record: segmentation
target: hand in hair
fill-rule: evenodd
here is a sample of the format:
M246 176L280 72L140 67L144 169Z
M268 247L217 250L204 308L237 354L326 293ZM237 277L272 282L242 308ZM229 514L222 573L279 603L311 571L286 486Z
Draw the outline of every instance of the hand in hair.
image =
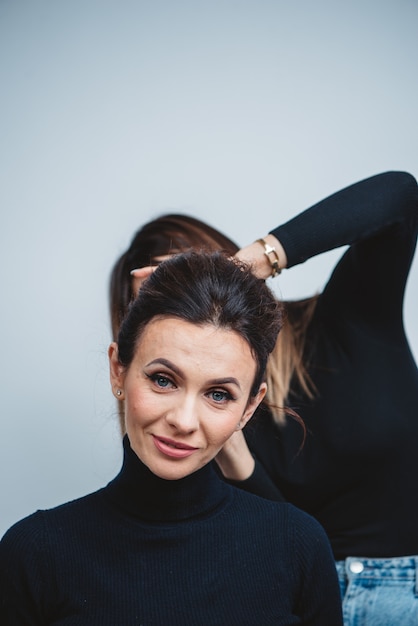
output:
M259 278L266 279L272 275L272 268L271 263L265 253L259 241L257 241L240 249L235 256L240 260L247 263L251 266L253 273ZM276 237L270 234L263 238L268 244L274 248L278 256L280 269L287 267L287 257L283 247Z
M130 272L132 276L133 282L133 287L132 287L134 294L138 294L139 291L143 283L155 270L157 266L153 265L154 266L148 266L135 269Z
M253 473L255 465L254 459L250 452L244 437L242 430L238 430L226 441L223 447L217 455L215 459L224 477L230 480L242 481L248 479Z
M160 263L172 257L174 254L168 254L155 257L154 264L134 269L130 273L133 278L133 287L134 293L138 293L140 288L145 280L153 273Z

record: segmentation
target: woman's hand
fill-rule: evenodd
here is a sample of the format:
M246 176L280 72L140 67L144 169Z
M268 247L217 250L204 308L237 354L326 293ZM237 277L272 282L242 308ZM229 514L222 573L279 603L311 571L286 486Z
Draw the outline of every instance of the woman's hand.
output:
M135 269L130 272L132 277L132 289L134 294L138 294L141 287L143 283L155 270L157 266L155 265L153 266L148 266L136 269Z
M133 293L138 294L139 290L143 283L156 269L160 263L172 257L175 253L164 255L156 256L154 260L155 264L135 269L130 272L133 280Z
M248 479L252 475L255 466L255 462L250 452L241 429L234 433L225 443L223 447L217 455L215 459L225 478L232 480L240 481Z
M252 268L253 273L259 278L266 279L272 275L272 267L261 243L257 241L239 250L235 256L240 260L249 264ZM281 270L287 266L287 257L283 247L276 237L270 234L269 234L263 238L270 246L274 247L279 258L279 264Z

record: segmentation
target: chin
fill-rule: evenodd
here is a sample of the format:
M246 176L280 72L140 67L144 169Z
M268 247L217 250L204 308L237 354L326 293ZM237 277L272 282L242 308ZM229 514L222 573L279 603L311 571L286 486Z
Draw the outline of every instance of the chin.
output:
M147 465L149 470L155 475L164 480L171 481L180 480L194 473L203 467L205 463L200 464L186 467L181 467L181 464L177 462L169 462L168 464L164 463L151 463Z
M189 471L185 471L164 469L159 468L149 467L150 471L155 475L160 478L164 480L171 481L180 480L193 473L197 469L193 469Z

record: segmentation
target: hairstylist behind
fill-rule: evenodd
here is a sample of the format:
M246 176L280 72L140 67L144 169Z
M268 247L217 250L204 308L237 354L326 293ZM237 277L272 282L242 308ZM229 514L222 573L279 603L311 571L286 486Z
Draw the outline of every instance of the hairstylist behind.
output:
M161 626L205 625L254 626L305 624L341 626L342 622L338 583L329 543L323 530L313 518L289 504L268 501L225 484L215 472L211 461L230 437L243 428L264 396L266 385L264 381L265 366L281 325L281 307L264 283L245 266L218 253L212 256L191 253L168 260L146 282L109 350L112 389L116 398L125 404L124 464L118 476L102 490L48 511L39 511L10 528L0 544L0 621L7 626L69 624L94 626L143 624Z
M346 626L418 625L418 586L417 579L418 547L418 373L403 326L403 304L405 288L415 249L418 225L418 196L416 180L406 172L386 172L360 181L324 199L267 234L265 243L256 242L238 252L237 256L252 263L258 276L265 278L279 269L290 269L323 252L348 245L321 294L304 300L285 302L285 322L267 368L269 412L263 411L244 429L251 456L241 433L232 438L217 457L225 476L243 488L272 499L287 500L316 517L324 527L331 542L339 573ZM188 248L222 248L234 255L238 246L207 225L182 215L162 217L146 225L136 234L128 251L117 261L112 275L111 290L112 326L116 329L143 277L163 256ZM301 451L301 427L280 408L285 406L295 408L307 427L307 439ZM142 266L133 281L129 271Z

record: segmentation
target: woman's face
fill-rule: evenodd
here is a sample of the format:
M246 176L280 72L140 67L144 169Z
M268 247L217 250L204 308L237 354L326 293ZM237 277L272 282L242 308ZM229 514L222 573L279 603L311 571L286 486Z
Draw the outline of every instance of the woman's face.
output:
M266 393L264 383L255 399L250 394L256 371L256 363L249 346L235 331L217 328L211 325L197 326L180 319L159 317L150 321L140 337L132 363L126 370L118 363L117 344L111 344L109 351L112 387L116 396L117 389L121 389L125 407L126 430L133 450L146 466L155 474L167 480L179 479L196 471L213 459L234 432L243 428Z

